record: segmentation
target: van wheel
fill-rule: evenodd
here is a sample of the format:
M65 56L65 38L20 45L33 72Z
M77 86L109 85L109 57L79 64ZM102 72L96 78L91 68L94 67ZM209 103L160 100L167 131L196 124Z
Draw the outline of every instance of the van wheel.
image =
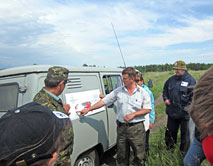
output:
M79 157L75 164L75 166L97 166L101 165L99 163L99 157L97 152L94 148L93 150L91 150L85 153Z

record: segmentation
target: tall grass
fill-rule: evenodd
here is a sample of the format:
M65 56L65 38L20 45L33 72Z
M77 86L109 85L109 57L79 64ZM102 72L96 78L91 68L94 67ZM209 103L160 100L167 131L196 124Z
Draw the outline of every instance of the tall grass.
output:
M179 146L178 143L174 149L175 150L167 150L166 147L164 140L164 136L166 128L167 127L162 127L164 128L160 128L160 129L157 133L153 134L150 138L150 148L146 163L146 166L182 166L183 164L183 156L179 150Z
M164 126L161 128L155 133L150 136L150 148L148 156L146 162L146 166L183 166L183 161L184 157L181 153L179 149L180 137L180 133L178 133L178 142L173 151L169 150L166 149L165 141L164 140L166 127ZM208 166L210 165L208 161L206 160L204 160L201 165L202 166Z

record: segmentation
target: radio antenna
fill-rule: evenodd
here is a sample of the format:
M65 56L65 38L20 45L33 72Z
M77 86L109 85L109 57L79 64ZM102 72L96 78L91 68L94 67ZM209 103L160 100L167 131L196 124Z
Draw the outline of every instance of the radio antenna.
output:
M121 54L124 65L125 68L126 66L126 64L124 59L123 54L121 50L121 48L116 34L113 23L111 21L111 23L115 37L117 41L118 46L120 51L120 55Z

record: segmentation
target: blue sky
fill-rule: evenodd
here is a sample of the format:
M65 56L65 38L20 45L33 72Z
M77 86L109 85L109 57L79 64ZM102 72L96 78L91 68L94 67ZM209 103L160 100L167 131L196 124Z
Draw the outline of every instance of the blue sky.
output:
M76 1L70 0L0 0L0 68L5 67L11 67L36 64L67 65L74 66L81 66L84 64L109 67L114 67L123 66L123 62L112 27L113 23L125 61L127 66L173 63L177 60L183 60L187 63L213 63L213 0L118 0L80 0Z

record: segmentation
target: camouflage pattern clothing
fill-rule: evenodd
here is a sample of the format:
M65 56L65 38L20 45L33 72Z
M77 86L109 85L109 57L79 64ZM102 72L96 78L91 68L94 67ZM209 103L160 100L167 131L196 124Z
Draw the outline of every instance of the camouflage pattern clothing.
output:
M54 66L50 68L49 67L46 79L51 80L59 80L57 81L67 80L68 78L68 76L69 70L63 67L55 66Z
M70 130L68 134L62 142L66 142L66 144L62 151L60 151L58 156L56 160L56 166L66 166L71 165L71 157L70 157L72 153L73 149L73 138L74 140L73 128L71 127L68 129ZM45 106L49 109L53 111L59 111L65 114L67 114L66 113L63 107L63 104L60 98L59 101L55 101L57 100L55 99L46 92L44 88L43 88L36 94L33 100Z
M65 114L67 114L63 107L63 104L60 98L57 102L52 96L51 96L46 92L45 92L44 88L40 90L35 96L33 100L34 101L39 103L43 105L44 106L45 106L49 109L53 111L59 111Z
M73 129L72 126L69 130L69 132L67 136L64 141L66 141L66 144L63 150L60 152L59 153L58 157L57 157L55 166L70 166L71 164L71 156L73 149L73 141L74 137L73 133Z

